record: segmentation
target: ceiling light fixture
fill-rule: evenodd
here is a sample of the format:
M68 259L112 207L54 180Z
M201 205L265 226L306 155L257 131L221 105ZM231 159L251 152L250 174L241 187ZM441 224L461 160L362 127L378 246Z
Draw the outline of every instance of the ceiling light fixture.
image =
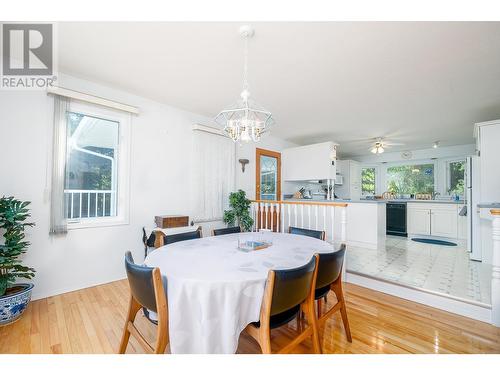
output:
M248 39L254 36L254 29L250 26L246 25L239 28L239 33L244 39L244 60L243 83L243 90L240 95L240 99L233 105L227 109L220 112L215 118L215 122L223 127L223 131L235 142L241 141L246 142L252 141L256 142L260 140L262 134L268 131L269 127L273 125L274 121L272 113L257 105L250 97L250 93L248 89Z
M381 142L376 142L374 146L371 150L372 153L376 154L380 154L384 152L385 151L383 146Z
M434 150L435 149L439 147L439 143L441 143L439 141L435 141L433 145Z

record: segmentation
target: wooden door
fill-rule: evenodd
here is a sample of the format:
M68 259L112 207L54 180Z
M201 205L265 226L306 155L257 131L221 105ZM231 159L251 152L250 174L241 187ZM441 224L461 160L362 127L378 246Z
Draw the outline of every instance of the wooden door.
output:
M257 148L256 151L256 200L278 201L281 200L281 154L278 152ZM272 220L270 212L268 212L268 223L274 222L272 228L268 227L268 229L277 230L279 217L274 212ZM257 228L265 228L265 218L261 224L261 216L259 211Z

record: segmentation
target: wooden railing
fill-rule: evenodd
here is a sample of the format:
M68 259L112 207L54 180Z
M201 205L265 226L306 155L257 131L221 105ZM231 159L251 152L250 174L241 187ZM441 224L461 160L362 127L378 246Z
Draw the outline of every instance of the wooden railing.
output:
M251 214L254 221L254 225L253 230L267 229L276 232L288 232L288 228L291 226L308 229L321 230L325 232L327 240L332 242L337 241L345 242L346 238L347 212L348 203L337 203L329 201L322 202L308 201L303 202L291 201L281 201L253 200L251 207Z
M115 191L111 190L88 190L64 189L66 217L70 220L72 219L91 218L111 216L116 216Z

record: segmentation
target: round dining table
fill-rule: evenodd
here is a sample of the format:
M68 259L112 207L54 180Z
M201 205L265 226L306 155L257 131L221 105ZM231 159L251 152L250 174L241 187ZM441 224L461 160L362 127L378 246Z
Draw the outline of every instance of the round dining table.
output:
M269 270L293 268L307 263L315 253L323 253L335 251L333 245L325 241L305 236L285 233L265 232L267 233L242 233L208 237L178 242L161 247L151 252L145 260L145 265L152 267L159 267L167 289L170 349L171 353L236 353L240 334L249 323L258 321L266 282ZM272 242L271 246L261 250L243 251L238 248L238 242L246 239Z

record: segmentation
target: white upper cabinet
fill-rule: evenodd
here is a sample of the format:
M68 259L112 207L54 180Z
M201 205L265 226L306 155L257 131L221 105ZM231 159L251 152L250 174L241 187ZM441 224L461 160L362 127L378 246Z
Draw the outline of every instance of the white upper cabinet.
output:
M336 186L335 193L339 198L343 199L347 199L356 200L360 199L361 193L361 173L360 164L353 160L337 160L337 172L343 176L343 184Z
M282 162L283 166L282 171L284 181L298 181L317 180L334 179L336 172L336 151L334 142L325 142L323 143L315 144L304 146L289 148L282 151Z

